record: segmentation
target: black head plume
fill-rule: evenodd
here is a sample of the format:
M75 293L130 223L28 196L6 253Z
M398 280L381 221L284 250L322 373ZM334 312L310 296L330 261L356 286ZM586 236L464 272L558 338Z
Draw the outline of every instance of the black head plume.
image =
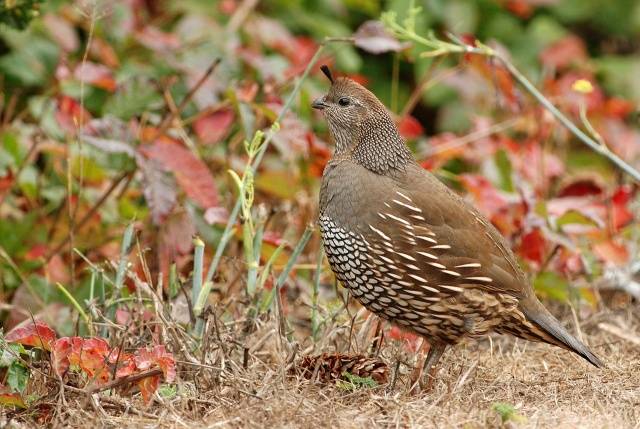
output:
M322 65L320 68L321 70L333 85L334 81L331 71L327 65Z

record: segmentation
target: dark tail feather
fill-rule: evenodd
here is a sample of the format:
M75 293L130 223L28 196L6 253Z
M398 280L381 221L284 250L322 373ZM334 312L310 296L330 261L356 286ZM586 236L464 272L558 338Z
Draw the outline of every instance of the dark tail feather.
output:
M597 368L603 368L605 365L589 348L573 336L562 326L558 320L554 317L537 301L537 305L529 306L520 308L528 320L541 330L545 335L541 336L544 341L549 343L566 349L579 355Z

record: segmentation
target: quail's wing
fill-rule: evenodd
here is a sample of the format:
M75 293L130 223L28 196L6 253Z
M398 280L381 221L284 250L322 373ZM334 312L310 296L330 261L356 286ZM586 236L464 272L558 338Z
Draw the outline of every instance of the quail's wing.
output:
M469 288L520 296L526 294L524 275L518 266L513 255L498 232L471 206L443 185L433 176L426 174L417 181L413 180L411 186L402 186L402 182L397 182L386 190L384 197L372 203L371 209L361 227L370 230L366 235L369 252L375 264L388 272L384 273L406 288L420 290L422 294L438 296L455 294ZM415 187L423 180L422 187Z

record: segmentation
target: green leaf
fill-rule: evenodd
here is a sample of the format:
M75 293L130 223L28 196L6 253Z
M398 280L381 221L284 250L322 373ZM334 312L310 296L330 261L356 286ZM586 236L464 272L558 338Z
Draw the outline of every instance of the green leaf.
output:
M570 210L557 219L556 225L560 228L565 225L572 224L580 224L587 225L598 226L597 222L576 210Z
M21 354L27 354L27 352L23 345L19 343L15 343L7 344L4 340L0 340L0 367L8 367L16 361Z
M492 405L492 409L500 416L502 423L510 421L518 423L527 421L525 417L517 413L517 412L514 406L510 404L501 402L497 402Z
M25 86L35 86L45 84L49 77L53 74L54 68L58 60L59 50L55 44L43 38L29 37L28 41L18 48L5 55L0 58L0 74L4 74L8 80L14 81ZM3 32L4 39L14 37L14 33Z
M505 191L509 192L513 192L512 171L512 166L510 161L505 150L503 149L499 149L496 154L495 158L495 162L498 170L500 182L500 188Z
M115 95L108 100L104 107L104 111L105 115L112 115L124 120L128 120L147 111L153 110L162 106L163 101L161 96L150 83L143 79L134 79L126 83Z
M352 391L363 388L373 388L378 386L377 382L370 377L362 377L352 374L348 372L343 372L342 375L347 380L338 380L336 384L341 389L345 390Z
M538 275L533 282L535 290L540 296L559 301L566 302L569 298L569 285L566 279L553 272L543 272Z
M7 371L7 384L11 389L12 391L17 392L23 393L26 387L29 377L29 372L28 368L21 363L22 362L15 360L9 367Z
M163 398L168 399L174 398L177 394L177 389L175 385L170 385L164 384L159 387L158 391L159 395Z
M23 194L31 200L35 200L37 198L38 190L37 180L38 178L38 170L33 165L28 165L23 169L18 178L18 184Z

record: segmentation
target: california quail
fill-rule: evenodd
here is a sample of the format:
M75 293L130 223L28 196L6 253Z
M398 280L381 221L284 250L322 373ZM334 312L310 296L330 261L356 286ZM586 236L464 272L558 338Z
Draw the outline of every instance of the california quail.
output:
M557 320L540 303L514 255L499 232L473 207L416 163L384 106L373 93L354 81L343 77L334 79L326 65L322 70L332 83L328 94L314 101L312 107L324 113L335 148L333 156L324 170L320 194L319 224L328 260L336 276L358 301L375 314L425 338L431 346L423 368L428 372L435 366L448 345L454 345L466 337L476 338L491 332L506 333L528 340L545 342L576 353L598 368L604 364L583 344L566 331Z

